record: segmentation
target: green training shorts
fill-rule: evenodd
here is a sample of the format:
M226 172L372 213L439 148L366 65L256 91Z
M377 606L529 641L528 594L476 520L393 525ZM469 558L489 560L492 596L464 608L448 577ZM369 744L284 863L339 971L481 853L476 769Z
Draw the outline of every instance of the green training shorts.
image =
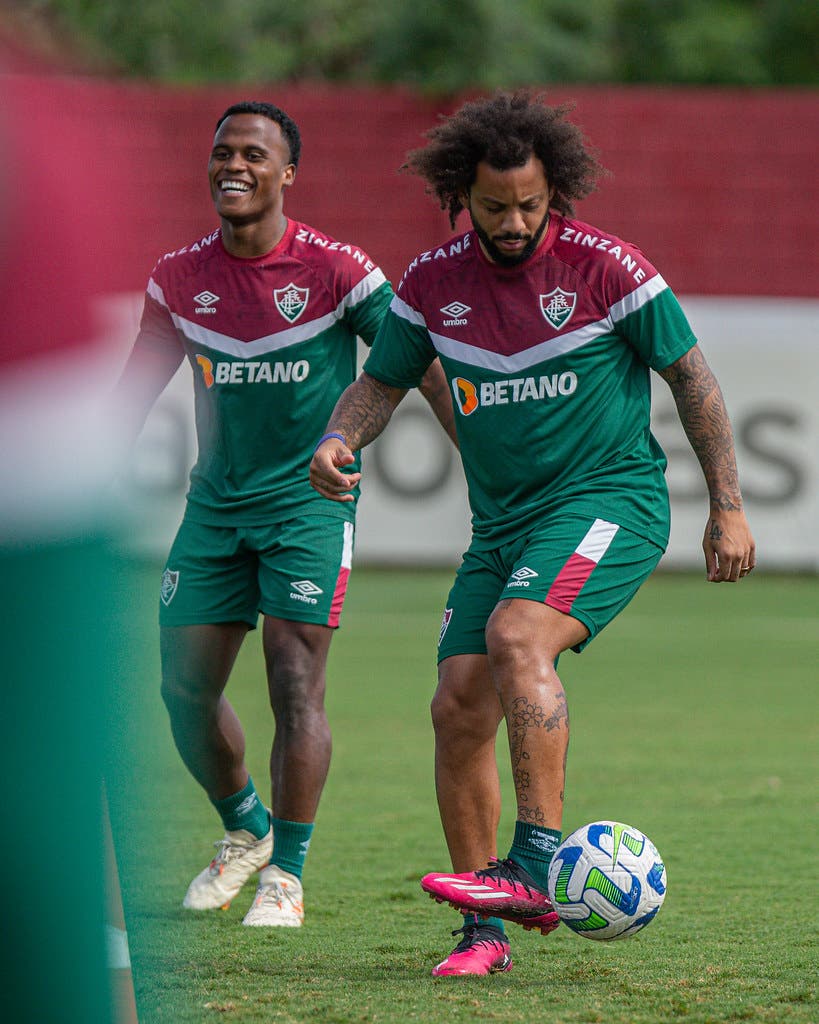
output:
M486 653L485 628L492 611L500 600L517 598L541 602L581 621L589 630L590 637L573 649L579 652L625 607L659 562L664 549L613 522L581 516L555 515L544 519L523 536L493 549L474 540L464 557L448 597L439 638L438 661L456 654Z
M290 521L264 526L228 527L207 525L184 518L171 549L161 579L159 625L174 626L245 621L254 629L259 613L284 619L338 627L352 561L355 526L334 516L309 515Z

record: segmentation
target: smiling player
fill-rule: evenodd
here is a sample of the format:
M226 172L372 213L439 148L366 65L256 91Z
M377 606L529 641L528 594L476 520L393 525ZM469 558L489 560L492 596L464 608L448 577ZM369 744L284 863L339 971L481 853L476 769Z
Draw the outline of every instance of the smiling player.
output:
M364 251L284 216L283 193L294 184L301 146L298 128L288 115L269 103L245 102L230 107L219 119L208 163L209 184L221 227L205 237L159 259L148 284L140 330L116 394L135 438L156 398L185 358L193 370L199 455L191 474L185 514L162 575L160 602L162 693L180 757L218 811L225 829L216 858L190 883L183 906L196 911L227 906L254 872L261 871L257 894L242 923L253 926L301 926L304 914L301 874L331 756L331 737L324 706L326 658L344 601L353 550L354 506L328 506L308 485L307 470L312 452L338 396L355 376L357 335L370 345L393 296L389 282ZM261 610L269 696L276 725L270 760L272 815L259 797L245 765L243 729L224 692L237 652ZM453 420L439 364L425 378L423 390L445 425Z

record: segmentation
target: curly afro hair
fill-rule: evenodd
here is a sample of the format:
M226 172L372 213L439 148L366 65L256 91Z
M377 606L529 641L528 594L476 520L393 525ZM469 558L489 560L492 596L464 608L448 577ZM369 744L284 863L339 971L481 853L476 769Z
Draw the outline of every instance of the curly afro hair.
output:
M586 142L580 129L565 119L571 105L548 106L541 95L525 89L510 92L499 90L490 97L469 101L425 134L429 141L426 146L409 152L401 170L414 173L427 181L427 192L437 197L442 209L448 211L452 227L463 206L461 196L467 194L475 180L477 164L485 161L498 171L523 166L533 154L542 162L548 183L555 189L551 206L562 214L573 215L573 202L586 197L595 189L598 179L605 171Z

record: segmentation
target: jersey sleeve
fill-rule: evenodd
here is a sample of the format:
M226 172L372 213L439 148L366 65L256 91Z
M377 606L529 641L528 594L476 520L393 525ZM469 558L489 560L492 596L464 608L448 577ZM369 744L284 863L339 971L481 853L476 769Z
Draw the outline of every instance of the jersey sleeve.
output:
M664 288L641 303L638 296L634 296L634 308L628 308L633 304L629 302L620 319L613 311L616 331L637 350L643 360L654 370L663 370L685 354L696 344L697 340L678 301L668 286L663 282Z
M363 367L364 372L390 386L405 389L418 387L426 371L436 355L422 314L399 297L395 296L383 321L370 353Z
M142 428L151 408L184 359L184 349L166 307L150 294L152 281L146 294L139 331L115 390L112 405L113 414L117 417L122 437L132 444Z
M352 302L347 311L346 317L352 328L368 347L372 346L393 297L392 287L381 271L377 269L362 281L358 289L361 294L360 298L354 293Z
M177 352L180 363L184 356L184 349L164 297L161 287L152 276L149 281L145 296L138 337L140 347L156 349L164 353Z
M644 362L655 370L662 370L678 359L696 344L696 338L677 299L662 276L637 248L622 243L624 254L623 260L609 265L605 283L610 315L616 332L634 347Z

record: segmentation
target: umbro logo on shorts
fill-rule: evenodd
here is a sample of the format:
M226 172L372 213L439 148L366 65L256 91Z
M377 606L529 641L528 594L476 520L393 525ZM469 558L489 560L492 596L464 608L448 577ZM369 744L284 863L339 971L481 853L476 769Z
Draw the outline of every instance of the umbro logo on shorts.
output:
M314 595L323 593L323 590L310 581L308 579L296 582L292 582L291 586L300 593L306 595Z
M528 587L531 579L538 577L538 573L528 567L524 566L514 572L507 583L507 587Z
M292 589L290 595L290 599L313 605L318 604L317 595L323 594L323 590L309 580L302 580L300 581L291 582Z

